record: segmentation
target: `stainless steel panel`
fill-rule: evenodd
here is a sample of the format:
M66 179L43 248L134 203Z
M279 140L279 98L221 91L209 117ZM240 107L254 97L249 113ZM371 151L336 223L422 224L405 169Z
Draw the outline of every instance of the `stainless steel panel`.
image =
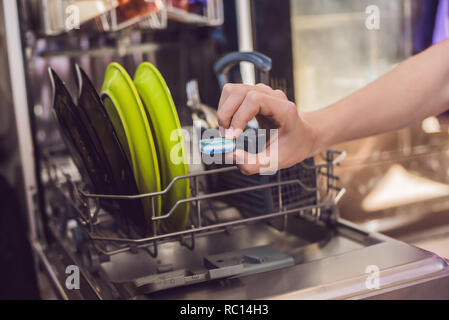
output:
M325 258L309 262L305 261L293 267L273 272L236 279L165 292L151 296L151 298L190 299L259 299L263 298L284 299L338 299L376 296L388 289L393 291L402 286L406 287L412 285L414 281L435 277L443 277L448 283L449 271L447 263L433 254L396 241L388 241L364 248L349 250L344 253L333 252L334 254ZM367 265L377 265L380 270L380 288L376 290L367 289L366 282L368 276L365 272ZM338 236L328 244L333 245L342 250L348 243ZM438 293L434 292L433 296L449 298L445 288L440 288ZM415 295L426 299L425 291ZM317 248L313 250L321 250Z
M448 298L449 268L446 261L431 253L375 233L370 234L360 230L349 222L342 221L334 232L295 218L291 229L282 233L265 224L260 224L236 230L228 234L219 234L204 238L198 239L197 248L193 253L175 242L162 245L159 259L151 258L149 254L142 250L136 253L126 252L112 256L111 261L103 263L99 274L84 273L86 296L90 296L94 290L100 298L148 299L329 299L404 298ZM157 265L173 263L174 269L187 267L193 270L202 265L202 257L210 253L226 252L234 249L267 244L294 257L295 265L284 269L238 278L233 278L172 289L149 295L138 295L122 283L149 273L156 272ZM370 274L366 273L369 265L377 266L379 270L379 289L368 289L366 283ZM65 255L54 248L48 252L52 257ZM75 257L76 263L82 266L81 259L69 252L69 256ZM83 289L79 293L83 298Z

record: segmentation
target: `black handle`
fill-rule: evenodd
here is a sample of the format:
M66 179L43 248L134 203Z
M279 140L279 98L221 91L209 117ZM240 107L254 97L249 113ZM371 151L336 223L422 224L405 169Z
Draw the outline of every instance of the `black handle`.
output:
M237 64L243 61L252 63L258 71L259 77L259 81L265 84L269 85L269 72L271 68L272 63L270 58L265 55L258 52L231 52L218 60L214 66L214 70L219 82L221 90L228 81L228 73L231 68Z

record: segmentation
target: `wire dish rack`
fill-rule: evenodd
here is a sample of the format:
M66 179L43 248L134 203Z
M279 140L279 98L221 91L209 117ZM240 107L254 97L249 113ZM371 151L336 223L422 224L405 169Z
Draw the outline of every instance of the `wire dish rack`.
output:
M135 0L131 1L111 0L37 0L30 3L30 9L39 23L41 31L44 35L58 35L79 29L86 31L103 32L116 32L128 29L167 29L168 19L197 26L219 26L224 22L223 0L211 0L197 1L197 5L202 6L200 12L189 12L188 7L178 9L172 0Z
M334 166L340 163L345 156L344 152L330 149L320 155L321 160L313 165L302 163L303 170L314 170L318 183L312 188L299 179L283 179L280 170L277 174L277 179L271 179L268 183L216 192L211 192L204 183L209 176L228 174L239 169L235 166L207 170L176 177L163 191L136 195L117 195L95 194L87 192L82 182L57 162L59 150L47 148L42 154L44 187L52 189L52 205L58 204L64 208L59 212L65 212L62 217L53 217L56 222L64 221L66 223L59 230L66 229L67 221L76 220L77 239L84 243L89 243L91 249L106 258L113 255L127 251L135 252L139 249L146 249L153 257L158 257L158 245L171 241L178 241L190 250L195 250L195 238L223 232L229 232L234 228L248 224L263 222L272 224L279 230L285 230L288 216L295 216L311 220L331 226L336 221L337 213L336 204L346 190L337 186L338 177L334 175ZM114 223L112 214L99 205L102 200L133 200L145 198L155 199L169 192L176 182L183 179L190 179L191 197L184 199L179 199L170 210L159 215L153 210L151 220L153 235L142 238L132 238L117 229L111 228ZM277 189L279 199L283 198L284 186L295 185L308 191L317 191L317 200L315 204L303 205L299 204L293 207L284 207L283 201L279 201L277 210L261 214L220 217L220 212L228 206L219 199L232 195L248 193L263 189ZM184 229L174 232L160 232L157 227L158 223L170 217L178 206L185 203L190 203L189 225Z

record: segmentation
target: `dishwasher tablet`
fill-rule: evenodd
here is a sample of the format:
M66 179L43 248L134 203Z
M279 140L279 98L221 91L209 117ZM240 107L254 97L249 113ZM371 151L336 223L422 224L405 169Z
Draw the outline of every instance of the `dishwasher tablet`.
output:
M205 139L201 140L200 143L200 147L201 153L209 155L220 154L231 152L235 151L236 147L236 143L235 140L223 138L221 137L215 137L217 138Z

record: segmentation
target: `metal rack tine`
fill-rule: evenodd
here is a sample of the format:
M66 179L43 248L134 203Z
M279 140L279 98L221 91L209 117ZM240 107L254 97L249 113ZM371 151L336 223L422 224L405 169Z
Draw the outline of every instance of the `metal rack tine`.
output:
M194 250L195 246L195 232L192 232L190 235L190 243L187 241L186 240L187 235L181 235L180 237L180 241L181 245L189 249L190 250ZM193 227L192 230L194 229Z
M343 195L346 189L335 186L338 177L334 175L334 165L343 159L345 153L330 149L323 154L324 164L301 166L307 170L315 170L316 176L325 177L325 188L317 186L311 187L299 179L283 180L282 171L278 171L274 182L269 182L258 185L237 188L216 192L200 192L200 178L217 174L223 174L237 170L237 167L226 167L194 173L174 178L164 190L152 193L132 195L116 195L94 194L81 190L79 185L72 181L71 176L64 173L53 162L50 154L44 154L45 167L48 177L48 182L63 198L67 206L71 207L78 215L81 220L80 224L90 240L95 243L98 251L106 255L111 255L126 251L147 250L152 257L157 257L159 244L168 241L178 241L183 246L194 251L196 238L209 233L225 232L231 233L233 228L242 225L259 222L268 222L281 219L282 223L280 228L281 232L287 229L289 215L296 215L300 217L308 217L316 221L320 221L328 216L328 210L333 208ZM105 236L100 234L101 223L98 216L101 208L100 199L131 200L151 198L151 217L149 227L151 236L136 239L128 236L125 231L124 236ZM212 200L236 194L265 189L273 189L278 198L277 211L255 216L233 218L233 220L221 221L212 204ZM185 199L179 199L167 213L156 212L155 198L167 194L177 180L192 179L192 195ZM167 219L172 215L179 205L191 202L195 204L195 210L190 229L167 232L158 227L160 222ZM292 208L285 205L284 200L285 193L283 186L295 185L307 191L314 192L321 194L313 204L302 204ZM69 192L63 192L58 176L65 178L65 188ZM206 213L206 207L216 215L215 219L208 219ZM210 206L202 206L201 201L206 201ZM96 206L92 213L92 200L94 200ZM108 248L107 244L111 244L113 249Z

